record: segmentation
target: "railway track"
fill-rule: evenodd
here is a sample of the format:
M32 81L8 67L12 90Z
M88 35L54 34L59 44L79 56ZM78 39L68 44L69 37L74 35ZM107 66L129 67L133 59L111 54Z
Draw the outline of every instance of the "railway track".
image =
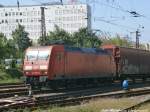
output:
M16 83L0 83L0 86L4 86L15 85L20 85L25 83L22 82L18 83L20 82Z
M29 85L27 85L23 83L6 83L4 84L0 84L0 98L3 98L12 97L16 95L20 96L23 95L27 95L29 92ZM81 87L76 87L78 88L74 88L66 89L62 88L56 91L54 90L46 89L45 91L45 89L41 91L42 90L33 90L33 92L32 90L33 94L40 94L51 93L55 93L66 92L70 91L83 90L88 88L92 88L94 87L85 87L87 88L83 87L85 88ZM106 91L103 92L108 92L116 90L120 90L122 89L119 83L113 83L115 84L107 85L103 85L95 87L94 88L101 88ZM135 88L134 84L129 85L132 87L130 88ZM136 84L138 88L139 87L141 86L141 84L140 82L138 87L138 83ZM143 85L149 84L149 82L148 82Z
M140 102L136 104L126 108L118 112L130 112L136 110L143 105L148 104L146 103L150 103L150 97L147 98Z
M22 84L16 84L14 85L4 85L0 86L0 89L13 88L15 88L27 86L28 85Z
M16 95L20 96L25 95L27 95L29 92L29 85L26 85L22 83L13 83L11 84L0 84L0 98L3 98L12 97ZM66 92L71 91L84 90L88 88L102 88L107 91L117 90L121 89L120 86L120 84L113 84L110 90L110 87L108 90L105 86L104 88L104 85L96 87L80 87L65 89L67 88L61 88L57 90L47 89L42 90L38 90L36 89L32 90L32 92L34 95L37 94L54 93L53 94Z
M11 84L0 84L0 98L13 97L11 96L18 95L24 95L28 94L29 87L30 86L22 83L13 83Z
M65 94L51 95L35 96L36 102L35 100L35 104L40 105L53 104L62 105L79 104L83 102L81 101L89 101L89 100L98 98L103 97L101 98L108 97L117 97L115 98L123 97L136 96L145 94L149 94L150 92L150 88L137 88L139 89L135 89L128 91L117 91L105 93L102 93L98 90L97 89L81 91L66 93Z
M137 92L133 92L136 90L132 89L132 90L127 92L125 91L118 91L121 90L120 86L116 84L112 85L113 88L111 88L101 86L97 88L92 88L92 87L88 89L83 88L77 89L68 90L62 89L56 91L52 90L41 90L43 91L38 90L34 90L32 91L34 95L33 94L33 98L27 96L29 92L29 85L26 85L22 83L18 83L20 84L4 84L0 85L0 98L6 98L0 100L0 110L11 108L24 107L28 107L44 105L51 104L63 105L72 104L78 104L83 101L93 99L99 97L115 97L130 96L150 93L150 89L148 89L140 90L136 89ZM139 87L137 86L130 86L133 88ZM13 98L7 98L13 96L17 96ZM23 95L26 95L26 97L23 97ZM114 93L112 92L110 91L114 91Z
M141 88L133 89L129 91L118 91L103 93L97 89L90 89L78 91L76 91L65 93L49 94L33 95L33 97L20 97L9 99L4 99L0 100L0 111L5 111L12 108L14 109L18 108L31 107L43 106L48 105L61 105L59 106L66 105L73 105L82 103L84 101L89 101L89 100L98 98L103 97L118 97L116 98L122 97L135 96L139 95L148 94L150 93L150 87L144 87L146 88Z
M0 98L7 98L17 96L25 96L26 94L26 97L29 93L30 84L29 86L29 84L25 84L21 83L22 84L16 84L10 85L12 84L5 85L1 85L0 88ZM41 94L48 93L52 93L55 91L48 89L44 90L40 91L42 90L32 90L32 93L35 94ZM61 92L59 91L61 90L57 91L57 92ZM56 91L55 92L56 94Z

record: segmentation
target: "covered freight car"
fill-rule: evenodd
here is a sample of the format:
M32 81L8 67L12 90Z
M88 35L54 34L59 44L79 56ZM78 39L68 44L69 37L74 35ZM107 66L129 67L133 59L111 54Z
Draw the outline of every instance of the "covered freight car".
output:
M145 79L149 77L150 77L150 51L143 50L139 49L131 48L121 47L113 45L107 45L103 46L103 48L104 49L111 53L114 58L115 63L116 67L116 77L123 79L128 78L130 78L134 80L134 79L139 78Z

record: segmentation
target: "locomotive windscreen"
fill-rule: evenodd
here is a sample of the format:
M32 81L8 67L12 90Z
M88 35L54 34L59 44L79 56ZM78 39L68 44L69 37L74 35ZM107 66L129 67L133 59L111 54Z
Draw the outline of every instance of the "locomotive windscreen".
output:
M47 60L49 56L50 51L39 51L38 54L38 60Z
M28 50L26 53L26 60L29 61L42 60L47 60L49 58L50 52L52 50L47 49L49 50L45 49L47 50L43 49L39 49L37 50Z
M39 51L27 51L26 55L26 59L29 61L32 61L37 60L38 52Z

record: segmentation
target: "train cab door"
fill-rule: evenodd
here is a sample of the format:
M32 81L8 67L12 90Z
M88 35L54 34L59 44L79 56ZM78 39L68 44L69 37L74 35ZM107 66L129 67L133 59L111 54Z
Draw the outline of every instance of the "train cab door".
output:
M57 69L56 67L57 71L57 75L60 75L58 76L59 78L64 77L64 73L65 75L64 71L65 73L64 69L65 71L64 66L64 62L65 64L64 59L64 52L62 51L60 51L56 53L56 62L55 62Z

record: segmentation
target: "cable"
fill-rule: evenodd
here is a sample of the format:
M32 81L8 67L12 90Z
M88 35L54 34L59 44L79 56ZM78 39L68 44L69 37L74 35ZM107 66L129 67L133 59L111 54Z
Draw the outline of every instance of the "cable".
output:
M111 8L122 11L123 12L127 12L128 14L128 10L123 9L121 6L117 7L115 7L115 6L104 3L105 2L96 1L97 3Z
M123 12L129 13L130 14L134 16L132 17L147 17L145 16L140 14L135 11L131 11L123 9L119 4L118 7L116 7L112 5L104 3L105 2L96 1L97 3L111 8L122 11Z
M97 21L101 21L109 24L123 28L134 29L135 31L136 28L131 27L123 25L121 25L114 23L110 21L99 18L97 18L99 19L95 18L94 19L95 22L96 20L97 19Z

